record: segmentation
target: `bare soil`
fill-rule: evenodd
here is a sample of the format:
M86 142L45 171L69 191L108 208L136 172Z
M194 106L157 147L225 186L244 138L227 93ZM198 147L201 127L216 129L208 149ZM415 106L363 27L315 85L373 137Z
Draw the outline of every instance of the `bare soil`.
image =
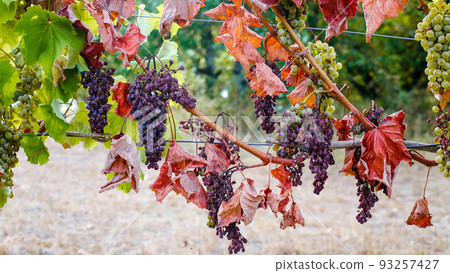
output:
M24 153L20 152L20 166L15 169L14 198L9 201L0 214L0 254L222 254L227 254L228 241L217 237L214 231L206 226L207 211L199 209L191 204L187 204L183 197L170 193L163 204L155 202L155 195L147 188L156 177L157 171L146 171L147 177L141 184L141 191L137 194L133 192L127 195L117 189L99 195L98 188L107 181L101 172L108 150L100 146L88 152L80 145L67 151L49 139L47 143L51 156L50 162L44 166L33 165L27 162ZM436 170L431 171L426 195L429 202L433 226L425 229L406 225L405 222L416 200L421 198L428 168L416 164L410 168L404 163L396 179L391 200L380 193L380 200L372 211L374 216L363 226L355 220L358 202L354 178L337 173L343 162L343 154L337 153L337 165L330 168L330 178L320 196L313 195L312 176L306 167L302 186L294 191L294 195L300 206L307 225L283 231L278 227L282 217L275 218L270 210L258 210L252 224L241 228L244 235L249 241L245 254L450 254L450 209L448 205L450 198L450 181L446 179ZM248 170L245 174L256 181L257 188L261 189L267 185L268 169Z

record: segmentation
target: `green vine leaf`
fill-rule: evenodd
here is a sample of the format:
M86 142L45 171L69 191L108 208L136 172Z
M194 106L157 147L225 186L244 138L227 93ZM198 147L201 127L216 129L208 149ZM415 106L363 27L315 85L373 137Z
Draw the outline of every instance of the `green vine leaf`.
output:
M10 189L6 187L0 187L0 208L4 208L3 207L6 203L10 193Z
M23 139L21 143L21 147L25 150L24 151L28 158L28 161L33 164L37 164L44 165L48 163L50 155L47 148L44 143L44 142L41 137L36 136L34 133L27 133L29 134L24 134Z
M16 22L14 21L8 21L8 22L1 24L0 25L0 46L2 50L9 53L10 52L19 44L20 40L20 36L16 31L15 33L14 29ZM4 55L4 53L0 51L0 56Z
M59 111L52 106L53 105L41 105L38 109L37 113L37 117L44 120L46 129L50 137L52 137L54 140L63 145L67 143L65 133L69 130L70 126ZM54 111L57 110L57 112Z
M9 60L0 60L0 88L1 92L0 103L4 106L9 106L14 95L15 89L16 84L20 81L16 70L11 64Z
M90 128L88 113L84 102L79 100L78 105L78 110L70 122L70 130L72 131L86 133L91 133ZM69 143L71 146L75 146L81 142L83 142L86 149L90 151L92 149L97 146L98 142L90 138L83 138L85 139L77 138L68 138Z
M28 65L32 65L38 62L40 63L46 75L53 81L52 68L54 62L60 55L65 46L71 46L76 52L80 52L84 43L84 38L85 34L80 30L76 30L72 27L72 23L64 17L57 16L55 13L44 10L38 5L29 8L16 25L15 30L17 32L23 34L23 42L21 46L25 61Z
M3 0L1 1L0 2L0 24L4 23L10 20L14 20L15 18L15 14L17 9L17 5L16 3L12 4L13 1L16 1L14 0Z
M65 69L64 72L66 79L63 81L59 81L55 87L52 82L47 78L45 78L44 84L42 88L38 92L39 97L44 104L51 104L52 101L56 100L60 100L66 103L77 93L78 89L78 85L81 79L79 74L78 67L73 69Z

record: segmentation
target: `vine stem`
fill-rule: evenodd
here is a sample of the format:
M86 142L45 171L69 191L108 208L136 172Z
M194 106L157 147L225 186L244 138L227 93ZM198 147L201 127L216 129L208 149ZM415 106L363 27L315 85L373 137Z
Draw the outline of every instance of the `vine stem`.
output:
M16 68L19 68L20 67L14 60L10 55L11 54L9 54L1 48L0 49L13 63L14 63Z
M428 169L426 180L424 187L423 194L423 198L425 198L425 195L428 181L431 168L430 166Z
M355 116L368 131L373 130L376 126L371 122L338 90L336 86L327 75L325 71L320 67L308 49L303 43L298 36L294 30L287 21L284 16L282 16L277 7L273 5L272 9L276 15L285 26L291 36L302 51L306 53L306 58L319 74L323 81L323 86L325 89L329 89L331 96L333 97L346 108L355 115ZM267 21L262 15L259 20ZM307 71L311 72L309 68L307 68ZM248 2L251 0L246 0L244 1ZM268 24L271 28L270 24Z
M418 152L409 150L410 156L411 154L412 159L428 167L434 167L438 165L435 161L436 160L431 160L427 159L420 154Z
M185 110L195 116L204 123L219 134L220 136L233 143L260 159L263 163L263 165L267 165L272 161L272 163L285 165L290 166L299 161L305 160L303 158L297 158L296 160L290 159L285 159L277 157L272 157L272 160L269 157L266 153L262 152L242 141L237 138L228 131L222 128L215 123L197 109L193 108L186 107ZM134 58L141 67L146 70L145 62L143 60L137 53Z

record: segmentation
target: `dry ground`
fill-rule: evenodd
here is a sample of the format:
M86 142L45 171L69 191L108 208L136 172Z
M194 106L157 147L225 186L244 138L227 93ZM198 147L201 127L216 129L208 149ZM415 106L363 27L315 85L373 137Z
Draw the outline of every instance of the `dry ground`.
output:
M108 151L101 146L89 152L79 145L67 151L49 140L47 144L51 155L51 161L45 166L35 166L26 162L26 156L21 152L19 156L21 164L16 169L14 196L0 214L0 254L223 254L227 253L228 242L215 236L215 232L205 226L207 213L191 204L187 205L183 198L172 193L165 199L164 204L154 202L155 196L147 187L155 178L155 172L147 172L147 177L141 184L141 192L127 195L117 190L101 194L96 192L105 181L101 171ZM307 169L303 186L294 192L306 221L306 226L283 231L279 229L280 217L276 219L270 211L258 210L252 224L241 229L248 241L245 254L349 254L450 254L450 209L448 205L450 198L450 181L443 178L435 169L431 173L428 185L427 196L434 226L426 229L406 225L405 221L417 199L421 197L427 169L418 165L408 168L405 164L396 179L391 200L381 195L373 211L374 217L362 226L355 219L357 203L354 179L337 174L337 169L343 164L340 155L337 167L331 167L329 180L320 196L313 195L312 178ZM248 171L248 176L254 179L260 189L267 183L267 170Z

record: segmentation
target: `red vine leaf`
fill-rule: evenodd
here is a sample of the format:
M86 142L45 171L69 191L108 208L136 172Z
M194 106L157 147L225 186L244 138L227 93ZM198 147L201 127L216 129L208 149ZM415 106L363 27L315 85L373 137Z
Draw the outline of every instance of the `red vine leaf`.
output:
M187 169L191 169L204 166L208 164L208 162L199 156L190 153L186 151L175 141L171 141L169 149L167 154L166 161L170 163L172 171L175 175L182 173L184 173Z
M163 12L161 17L160 26L160 32L161 36L165 36L170 30L174 21L176 23L182 27L187 26L191 24L190 20L191 20L196 16L200 9L200 8L204 6L204 0L164 0Z
M266 210L268 205L276 217L278 216L278 212L282 212L289 201L289 197L285 195L278 194L274 192L269 188L268 188L264 190L264 198L259 206Z
M102 9L106 10L116 19L120 17L122 17L126 19L128 18L135 13L135 0L95 0L93 3L94 7L95 7L100 10Z
M411 213L406 222L409 225L415 225L421 228L425 228L429 226L433 226L431 222L432 215L429 213L428 204L428 203L425 197L422 197L424 198L418 200L415 204Z
M283 45L280 44L277 39L276 39L268 33L267 33L264 39L264 45L268 55L270 61L287 61L289 58L289 56Z
M366 26L366 41L370 43L372 34L378 29L385 19L397 17L404 8L408 0L358 0L358 2L363 2L363 8L365 16Z
M282 81L273 73L271 68L264 63L257 63L256 68L250 75L251 82L250 83L251 88L255 91L257 96L264 97L268 95L272 96L279 95L282 93L287 93L288 91Z
M281 188L281 190L280 194L284 196L287 196L291 194L292 192L292 185L289 181L289 174L286 170L284 165L282 165L276 169L271 170L271 174L278 180L281 182L279 186L277 186Z
M206 169L206 173L216 172L220 175L227 170L230 165L231 165L227 158L227 157L224 151L223 151L215 145L214 144L206 143L205 146L205 151L207 159L208 164Z
M110 16L107 10L103 9L98 9L91 3L86 3L85 7L98 24L98 31L101 37L106 50L112 54L114 54L117 50L116 45L116 41L120 35L116 29L115 29L114 25L111 20Z
M347 30L347 19L356 15L356 13L361 11L361 10L356 0L316 0L316 1L322 12L324 16L325 21L329 24L329 28L327 29L326 40L328 40L334 36L340 35L343 31Z
M175 184L172 180L172 170L171 165L170 163L166 161L160 168L160 172L157 178L154 183L150 185L150 189L155 192L156 196L156 200L159 202L162 202L169 192L173 190L175 186Z
M262 16L261 11L266 12L269 8L270 7L278 4L280 0L252 0L251 3L251 7L253 12L259 16ZM300 1L298 0L293 0L295 1L293 2ZM304 0L300 0L301 1L303 1Z
M353 138L351 129L354 125L358 123L358 121L355 116L351 114L348 114L341 119L334 120L334 127L335 127L337 131L338 139L340 141L352 140Z
M108 153L106 162L102 172L103 174L116 173L108 183L101 187L101 192L111 189L126 182L131 182L131 187L138 193L138 184L140 177L140 162L138 153L134 142L128 135L121 133L113 137L111 145L111 148Z
M140 33L139 27L133 23L130 23L127 29L125 34L117 39L117 49L123 52L117 57L123 61L123 66L126 67L130 66L130 62L136 55L140 45L145 39L146 37Z
M89 44L85 44L80 54L83 58L85 60L86 64L89 68L99 68L103 67L103 63L101 59L104 52L105 52L105 48L103 43L99 42L93 42Z
M193 171L189 171L176 177L175 183L177 191L184 196L187 201L187 203L192 202L198 207L202 209L206 209L206 203L208 198L206 193L202 185L199 181L196 175Z
M307 85L307 83L308 77L302 77L295 88L287 97L290 101L291 105L293 105L298 104L302 102L309 96L308 100L306 101L306 105L310 106L311 108L314 104L315 100L315 95L308 96L313 92L314 92L314 88L311 86Z
M342 168L339 172L344 173L346 174L344 175L349 175L354 176L355 174L354 170L353 172L353 167L354 155L355 149L346 149L345 154L344 164Z
M132 107L132 105L127 99L127 98L129 91L130 84L128 83L119 82L111 88L111 92L113 93L112 98L114 100L118 102L118 106L115 110L116 115L123 117L128 116L129 113Z
M249 72L250 67L249 63L257 64L264 61L256 50L260 45L263 38L251 29L249 27L261 27L259 20L251 13L246 10L243 6L237 6L233 4L226 4L222 3L217 7L206 12L204 14L216 20L225 20L224 24L220 28L219 34L216 38L216 42L223 42L227 47L230 54L240 61L246 71Z
M377 181L383 183L387 188L387 196L391 196L393 181L398 170L399 165L401 161L405 161L411 164L411 157L403 141L406 124L403 123L405 115L402 110L385 118L380 126L364 134L361 141L362 153L361 158L357 165L359 173L362 178L375 184Z
M280 228L284 230L288 227L293 227L294 229L296 228L296 224L299 224L303 226L305 225L304 219L299 208L296 203L293 200L291 206L288 211L284 211L283 214L283 219L280 224Z
M224 43L228 50L231 55L235 57L236 61L239 61L247 73L250 71L250 63L260 63L265 61L261 56L257 50L250 42L246 41L241 41L238 45L234 46L233 38L229 33L216 37L216 41Z
M241 221L242 217L242 209L240 200L241 194L245 183L241 183L241 184L236 190L234 194L231 199L226 202L222 203L219 209L218 216L218 220L219 222L217 226L218 227L228 226L230 224L235 222L238 223Z

